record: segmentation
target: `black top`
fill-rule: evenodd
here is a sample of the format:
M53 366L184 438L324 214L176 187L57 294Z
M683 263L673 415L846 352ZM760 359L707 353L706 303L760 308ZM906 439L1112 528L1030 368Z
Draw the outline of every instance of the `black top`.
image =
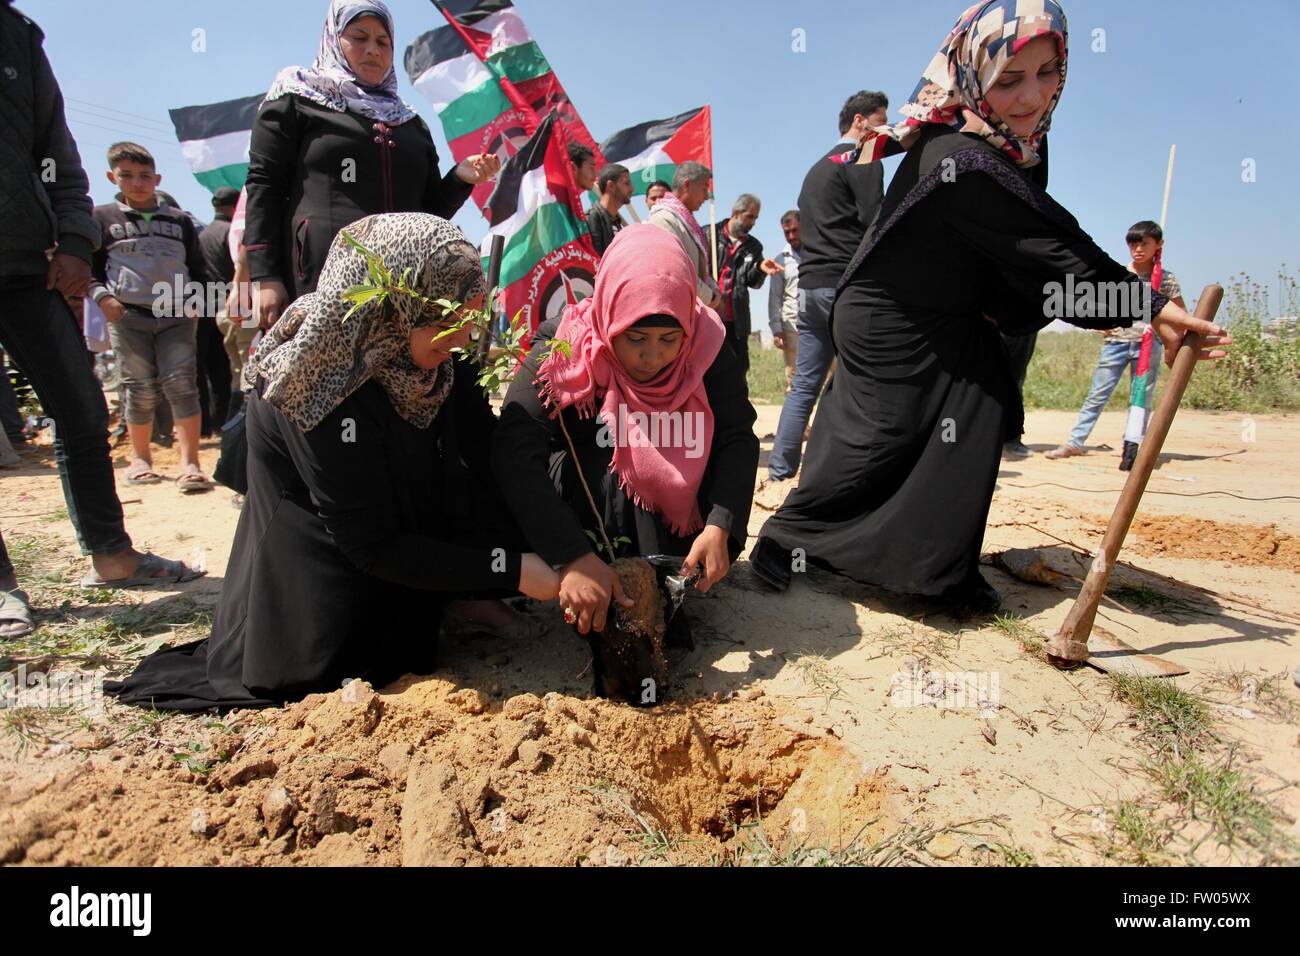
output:
M840 142L815 163L805 177L798 200L803 251L799 269L799 289L833 288L842 277L849 262L880 207L884 190L883 164L850 165L831 162L828 158L849 151L852 144Z
M508 392L492 447L492 466L503 496L533 550L556 569L595 550L588 529L597 536L595 519L568 454L565 436L537 393L536 375L540 354L559 326L558 318L540 326L533 348ZM697 502L706 523L728 530L733 560L744 547L759 455L759 442L752 429L757 415L749 402L743 369L733 351L724 346L703 379L714 420L714 434ZM631 503L610 471L613 449L597 442L601 424L595 416L583 419L572 405L561 414L611 539L626 537L632 542L625 551L642 555L660 553L686 556L691 540L671 534L658 516Z
M1068 274L1074 282L1134 285L1142 295L1140 279L1098 247L1072 214L1045 192L1046 162L1026 170L1013 165L1004 153L977 137L937 125L925 129L901 162L877 218L859 244L837 286L841 289L867 276L894 288L890 295L914 310L923 302L949 314L960 314L978 303L978 314L992 318L1006 335L1024 335L1041 330L1057 317L1046 310L1051 281L1064 286ZM1102 308L1093 313L1059 315L1069 323L1086 328L1128 327L1134 315L1107 315ZM1169 297L1152 292L1150 306L1153 316L1163 308ZM942 282L935 282L937 264L942 264ZM929 201L936 193L945 196L942 204Z
M230 217L219 214L200 234L198 238L199 248L205 263L209 280L228 283L233 281L235 268L228 246L230 223Z
M89 262L101 235L92 215L89 182L67 124L59 85L42 46L43 33L35 23L7 3L0 4L0 64L4 69L3 93L0 97L0 277L46 275L49 265L45 251L57 242L60 250Z
M517 592L522 558L521 535L511 526L488 473L489 446L495 419L471 369L458 364L453 390L429 428L419 429L399 417L379 384L369 380L312 430L304 431L254 392L247 410L248 492L235 535L210 639L163 651L145 660L126 681L105 688L128 702L181 710L272 704L331 689L350 677L385 683L408 671L432 670L441 609L458 596L507 596Z
M252 279L279 279L293 298L314 289L332 241L341 228L365 216L387 212L424 212L450 219L469 197L473 187L457 178L453 169L444 176L438 174L438 156L428 127L418 116L395 128L352 112L339 113L289 94L261 106L251 136L247 192L245 245Z
M612 215L597 201L586 215L594 249L597 255L601 256L612 241L615 234L623 228L625 224L618 216Z

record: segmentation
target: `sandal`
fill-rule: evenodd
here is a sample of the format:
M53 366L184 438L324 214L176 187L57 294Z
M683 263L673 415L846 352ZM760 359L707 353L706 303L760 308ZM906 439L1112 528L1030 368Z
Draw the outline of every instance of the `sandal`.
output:
M25 637L33 632L34 626L28 595L23 590L0 590L0 640L15 639Z
M182 474L176 479L178 490L183 494L187 494L209 490L215 485L207 476L200 472L187 472Z
M147 551L141 558L135 570L129 577L110 581L105 580L93 569L81 582L81 588L88 590L107 588L125 589L166 584L185 583L204 576L206 572L193 570L180 561L161 558Z
M154 471L151 465L145 465L145 467L134 470L129 466L126 472L125 480L128 485L152 485L160 483L164 480L162 475Z

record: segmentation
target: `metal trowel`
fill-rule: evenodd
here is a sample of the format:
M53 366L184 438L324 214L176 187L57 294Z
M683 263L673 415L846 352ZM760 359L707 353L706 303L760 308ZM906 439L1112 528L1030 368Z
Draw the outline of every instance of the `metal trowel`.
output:
M703 576L703 566L698 564L688 575L681 575L680 570L686 558L670 555L651 555L644 558L655 570L658 581L666 601L665 615L666 644L684 646L694 650L694 644L684 618L674 628L674 622L687 594Z

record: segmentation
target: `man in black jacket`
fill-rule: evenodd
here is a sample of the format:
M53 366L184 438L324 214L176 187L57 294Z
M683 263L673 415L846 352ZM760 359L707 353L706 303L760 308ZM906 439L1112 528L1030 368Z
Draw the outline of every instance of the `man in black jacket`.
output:
M746 371L749 367L749 339L752 325L748 290L761 288L767 277L761 267L764 257L761 243L751 234L761 210L760 199L750 194L742 192L733 205L732 216L718 225L716 232L718 273L717 278L723 301L719 312L727 328L728 339Z
M68 512L83 553L90 555L95 569L83 585L137 586L188 580L199 575L178 561L169 561L135 551L124 528L122 508L116 493L107 432L108 413L100 385L94 375L77 322L62 296L86 294L92 255L101 242L88 193L88 180L65 120L61 92L42 48L43 33L33 22L0 0L0 185L0 343L25 372L53 425L54 446ZM19 637L33 630L30 610L0 538L0 639Z
M802 256L798 270L799 306L796 324L799 345L794 381L784 403L769 465L770 480L792 479L799 467L805 430L834 358L828 325L836 286L880 208L884 192L882 164L853 165L835 162L831 158L852 150L870 128L887 124L888 98L881 92L859 91L847 100L839 115L840 140L815 163L804 179L798 202L801 228Z

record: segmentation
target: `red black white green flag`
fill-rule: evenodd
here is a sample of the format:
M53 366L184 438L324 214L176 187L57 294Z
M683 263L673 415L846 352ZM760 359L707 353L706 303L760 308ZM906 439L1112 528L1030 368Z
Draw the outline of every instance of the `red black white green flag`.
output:
M542 118L555 109L568 140L585 144L597 153L597 167L603 165L597 146L540 49L509 0L434 0L434 6L446 17L447 24L420 36L405 52L405 66L411 82L435 106L455 162L488 151L507 161L536 130ZM480 184L472 195L477 208L485 209L492 184Z
M579 204L579 192L558 112L554 110L543 119L534 134L504 165L486 208L491 229L482 246L485 262L494 234L505 239L499 284L501 290L498 301L507 317L513 320L517 314L531 333L543 322L558 315L566 304L589 296L594 288L594 277L598 261Z
M649 121L615 132L600 145L606 162L622 164L629 169L635 195L644 195L650 185L658 179L670 183L678 165L689 160L702 163L712 169L711 109L706 105L670 118Z

